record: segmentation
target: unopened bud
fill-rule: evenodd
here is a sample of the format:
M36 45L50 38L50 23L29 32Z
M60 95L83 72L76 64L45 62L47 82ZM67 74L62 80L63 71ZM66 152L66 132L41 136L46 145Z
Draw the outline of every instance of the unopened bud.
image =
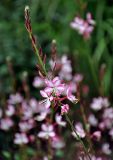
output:
M25 6L25 12L29 11L29 6Z
M54 38L52 41L53 44L56 44L56 40Z

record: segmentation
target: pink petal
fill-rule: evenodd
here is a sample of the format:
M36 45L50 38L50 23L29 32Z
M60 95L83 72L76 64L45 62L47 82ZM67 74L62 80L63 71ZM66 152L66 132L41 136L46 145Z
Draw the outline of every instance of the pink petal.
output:
M55 77L53 80L53 84L56 86L60 85L61 81L60 81L59 77Z
M46 92L42 90L41 89L40 94L43 96L41 97L47 98L48 97Z
M47 87L43 90L48 94L46 95L50 95L53 91L53 88L49 87Z
M49 132L53 131L53 126L51 125L48 126L48 130Z
M55 132L50 132L49 135L50 137L54 137L55 136Z
M49 100L49 98L45 103L45 107L48 109L50 107L51 103Z
M51 81L47 79L45 79L45 82L48 87L53 87L53 85L52 81Z
M44 124L43 123L41 127L43 131L47 131L48 129L48 125Z
M38 133L38 137L43 138L45 138L47 134L45 134L47 133L42 131Z

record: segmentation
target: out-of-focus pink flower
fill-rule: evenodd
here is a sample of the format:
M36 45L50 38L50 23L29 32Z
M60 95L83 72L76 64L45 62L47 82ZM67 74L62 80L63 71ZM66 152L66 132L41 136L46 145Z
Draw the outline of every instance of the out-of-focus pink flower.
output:
M109 155L113 152L110 150L110 145L108 143L104 143L102 146L102 150L104 154Z
M13 105L16 104L21 103L23 100L22 96L18 93L10 95L8 102L8 103Z
M67 59L69 58L65 55L63 55L61 59L61 68L59 73L59 77L62 79L68 80L68 81L72 79L72 69L70 60Z
M33 86L37 88L40 88L44 86L44 81L41 77L37 76L38 77L35 77L33 82Z
M86 135L82 125L82 123L78 122L77 124L76 122L75 129L77 134L82 138L84 138ZM76 139L77 137L74 131L73 130L72 134Z
M14 115L15 111L14 106L12 105L8 105L8 107L5 112L6 116L10 117L10 116Z
M19 127L21 132L26 132L33 128L34 124L34 120L32 119L27 120L29 121L23 121L19 123Z
M104 158L100 157L91 156L91 160L104 160L102 159ZM86 160L90 159L88 158L86 159L84 160Z
M99 141L101 138L101 132L100 131L96 131L92 134L92 138L97 141Z
M8 118L3 118L5 119L1 119L0 126L1 129L6 131L10 129L12 127L14 123L13 123L12 119Z
M113 108L109 107L111 108L106 108L104 111L103 115L103 119L109 119L113 120Z
M87 13L86 17L89 24L94 25L95 25L95 22L92 18L92 17L91 13Z
M43 159L44 160L48 160L48 157L45 156Z
M19 145L26 144L29 142L27 135L24 133L16 133L15 136L14 143Z
M46 118L47 114L51 111L47 109L46 109L43 111L39 112L39 116L38 114L35 119L38 121L42 121Z
M95 110L93 111L98 111L102 109L104 107L105 108L109 106L109 102L107 98L97 97L99 98L94 98L92 103L91 104L91 109Z
M95 22L92 18L91 13L87 13L86 18L88 19L85 20L79 17L75 17L74 21L72 22L71 22L70 26L74 29L78 31L79 34L84 35L82 36L86 39L89 39L91 34L94 29Z
M76 83L80 83L83 79L83 75L78 73L76 74L75 74L73 79Z
M65 105L61 106L61 115L62 115L69 112L69 105L67 104L63 104Z
M64 121L62 121L62 116L58 114L56 114L55 119L57 124L64 127L66 126L66 122Z
M29 105L34 113L37 113L38 109L37 105L38 107L38 103L36 99L34 98L33 98L29 100Z
M68 99L73 103L77 103L78 101L78 100L73 94L72 96L70 85L67 90L67 99Z
M106 129L105 128L105 123L104 122L100 122L99 124L99 128L102 130Z
M92 114L90 114L88 120L88 121L90 125L95 127L96 126L98 125L98 121L94 115Z
M60 137L56 136L52 138L51 144L54 149L61 149L65 147L65 143L64 142Z
M49 106L50 108L51 102L53 99L53 95L52 97L48 91L48 95L45 91L46 90L41 90L40 93L42 96L43 97L46 99L41 102L44 103L45 106L48 110Z
M25 100L22 104L22 111L23 115L22 119L25 120L27 120L33 117L33 113L34 113L32 109L26 101Z
M104 119L103 121L106 129L111 129L113 125L113 121L112 123L111 119Z
M41 138L47 139L55 136L54 128L53 125L46 124L42 124L41 129L42 127L42 132L41 130L38 134L38 137Z
M45 79L45 84L48 86L45 88L45 92L48 94L54 94L58 96L63 92L65 88L64 84L62 84L60 79L58 78L60 77L56 77L52 80Z

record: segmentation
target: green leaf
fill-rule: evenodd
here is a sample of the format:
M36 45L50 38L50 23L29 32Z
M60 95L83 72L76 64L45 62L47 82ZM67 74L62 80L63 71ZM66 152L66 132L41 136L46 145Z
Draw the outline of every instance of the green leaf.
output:
M106 47L106 44L104 38L102 38L98 44L95 51L93 58L94 58L94 63L98 66L101 58L103 54Z

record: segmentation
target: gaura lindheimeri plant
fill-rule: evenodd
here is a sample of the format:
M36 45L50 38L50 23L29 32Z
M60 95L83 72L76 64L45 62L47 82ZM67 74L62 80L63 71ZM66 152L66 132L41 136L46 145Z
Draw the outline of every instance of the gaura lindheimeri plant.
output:
M51 115L53 115L55 111L57 113L60 109L60 113L62 116L65 115L66 119L75 135L77 139L81 144L87 157L91 160L91 157L89 151L85 145L81 138L81 134L83 138L83 133L85 137L85 133L84 133L81 125L74 127L68 115L70 107L69 108L69 104L65 103L65 101L68 102L67 100L68 100L75 104L79 101L78 100L75 95L73 95L72 91L71 84L67 86L67 85L58 75L56 76L55 77L54 73L58 65L56 59L55 45L54 47L53 45L53 53L52 57L53 61L51 75L50 72L46 70L46 63L45 65L46 59L44 54L43 56L42 50L41 48L37 48L36 43L35 37L34 37L31 25L30 17L29 6L25 7L25 25L32 43L33 48L35 53L36 53L38 60L38 65L39 75L41 79L42 77L44 84L44 89L40 91L41 96L44 98L40 103L41 103L46 107L44 108L49 109L49 107L52 111ZM54 127L52 123L52 118L49 123L48 121L46 124L42 124L42 131L39 132L38 137L47 139L55 137ZM87 17L87 22L83 21L82 23L83 23L85 28L83 32L79 32L84 34L84 36L89 37L90 29L93 26L89 26L90 24L92 25L93 24L93 20L91 18L89 14ZM65 68L61 69L65 72ZM65 62L65 58L63 61ZM68 70L69 72L72 70ZM57 117L57 121L58 123L58 119ZM83 20L78 20L81 21ZM80 131L80 135L79 133Z
M4 138L4 144L7 144L7 139L10 139L8 152L13 156L9 160L16 159L29 160L27 159L37 160L63 159L74 160L112 160L112 152L113 130L113 109L110 102L109 98L103 96L99 92L98 96L92 97L89 95L90 91L90 86L85 84L85 75L80 73L72 71L72 64L67 55L63 55L60 57L57 56L56 40L53 40L51 46L51 57L47 66L51 68L46 70L46 56L43 55L41 47L39 48L36 47L36 41L33 35L30 20L29 7L25 7L25 22L28 33L32 42L33 48L38 57L38 62L37 69L38 73L34 73L33 79L30 77L31 84L28 83L28 74L25 70L22 75L21 86L19 83L19 87L15 88L15 84L12 85L13 91L7 95L5 99L3 98L4 103L0 107L0 138L2 134ZM0 150L0 154L8 155L5 152L7 148ZM14 71L10 61L10 68L12 74ZM68 123L71 127L72 131L68 130ZM14 82L16 81L13 73L12 77ZM70 117L74 117L71 122ZM7 159L4 155L2 159ZM36 95L34 94L36 90Z
M37 48L35 39L33 35L30 21L29 12L28 6L25 10L26 27L28 31L30 37L32 41L33 48L36 53L38 57L38 72L34 73L33 80L31 77L30 80L31 84L28 83L28 74L25 70L22 75L21 85L15 88L15 83L11 85L13 89L11 93L6 96L6 100L2 96L2 102L5 102L0 104L0 138L3 133L4 140L5 142L6 138L11 140L9 147L9 152L13 153L13 157L10 158L15 160L15 156L19 155L19 159L26 160L30 159L37 160L47 160L61 158L67 159L94 160L112 160L112 156L113 126L113 109L109 100L107 97L102 96L102 92L96 97L90 97L90 86L85 84L84 83L85 77L83 74L72 71L72 65L71 60L68 59L67 55L63 55L60 57L57 56L56 43L55 39L52 41L51 52L51 58L49 61L48 65L51 69L46 70L46 56L43 55L41 48ZM12 76L14 82L16 81L14 75L14 68L12 68L11 61L8 66ZM28 154L30 148L33 153L30 158ZM68 131L68 123L71 127L72 131ZM0 149L0 154L6 150L2 148L2 152ZM72 121L70 120L70 116L73 117ZM77 105L78 99L81 99ZM36 97L34 94L36 90ZM6 158L4 155L2 159ZM16 153L14 149L14 148L16 148ZM102 81L102 75L101 78Z

